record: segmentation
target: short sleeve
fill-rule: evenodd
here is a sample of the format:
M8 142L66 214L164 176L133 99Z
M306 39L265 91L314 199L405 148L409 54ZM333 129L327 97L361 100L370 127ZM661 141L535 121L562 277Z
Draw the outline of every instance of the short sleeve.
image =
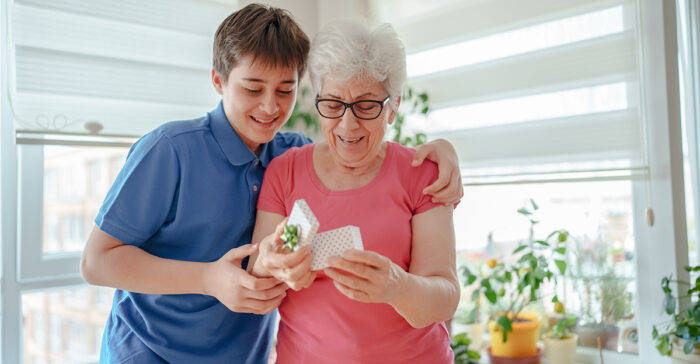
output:
M412 174L411 180L413 183L410 191L413 204L413 214L416 215L442 205L437 203L432 203L432 196L424 194L423 190L437 179L439 174L437 164L426 159L420 166L414 167L407 167L412 169L408 172Z
M284 181L290 181L292 168L292 161L289 150L288 152L272 160L269 164L265 172L260 193L258 198L257 207L260 210L279 214L283 216L287 216L285 202L286 188L290 185Z
M177 154L171 142L166 136L153 132L140 139L131 149L124 165L107 195L95 220L96 225L104 232L125 243L131 245L141 246L163 226L173 216L176 207L175 200L179 183L180 168Z

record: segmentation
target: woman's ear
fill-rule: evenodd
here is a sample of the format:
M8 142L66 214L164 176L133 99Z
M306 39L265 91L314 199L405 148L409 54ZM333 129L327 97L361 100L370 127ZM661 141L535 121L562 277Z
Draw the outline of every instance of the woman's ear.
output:
M213 68L211 72L212 82L213 84L217 93L221 95L222 95L223 91L223 82L217 73Z
M401 100L401 96L399 96L396 102L396 106L393 108L389 117L388 125L390 125L393 123L394 119L396 116L397 111L399 108Z

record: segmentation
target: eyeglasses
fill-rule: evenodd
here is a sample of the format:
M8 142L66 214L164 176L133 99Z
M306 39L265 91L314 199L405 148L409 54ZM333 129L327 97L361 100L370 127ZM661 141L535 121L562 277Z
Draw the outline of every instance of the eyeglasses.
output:
M362 100L351 103L347 103L333 99L320 99L317 95L315 104L318 111L323 117L331 119L340 118L344 115L347 108L351 109L353 114L358 118L364 120L372 120L378 118L384 107L391 97L387 96L383 101L373 100Z

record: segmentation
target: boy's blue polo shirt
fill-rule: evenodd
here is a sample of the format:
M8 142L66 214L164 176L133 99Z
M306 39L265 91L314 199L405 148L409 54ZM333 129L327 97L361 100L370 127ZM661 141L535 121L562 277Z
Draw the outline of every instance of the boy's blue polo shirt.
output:
M292 147L310 143L309 139L298 133L278 133L272 141L264 145L259 158L249 150L228 122L221 103L216 109L200 119L167 123L146 135L132 146L125 164L107 195L95 221L100 230L127 244L136 246L158 257L179 260L205 262L215 261L231 249L251 242L258 195L264 172L270 160ZM155 295L116 290L111 312L104 332L100 362L169 363L267 363L276 313L261 315L232 312L214 297L202 295Z

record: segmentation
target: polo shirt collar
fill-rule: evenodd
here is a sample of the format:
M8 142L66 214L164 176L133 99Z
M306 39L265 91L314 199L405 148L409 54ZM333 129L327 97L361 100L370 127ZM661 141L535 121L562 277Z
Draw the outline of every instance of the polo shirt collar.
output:
M229 162L233 165L241 165L252 162L257 159L256 155L249 149L228 121L224 111L222 102L220 102L216 109L210 112L210 127L213 135ZM262 148L261 156L266 155L267 143Z

